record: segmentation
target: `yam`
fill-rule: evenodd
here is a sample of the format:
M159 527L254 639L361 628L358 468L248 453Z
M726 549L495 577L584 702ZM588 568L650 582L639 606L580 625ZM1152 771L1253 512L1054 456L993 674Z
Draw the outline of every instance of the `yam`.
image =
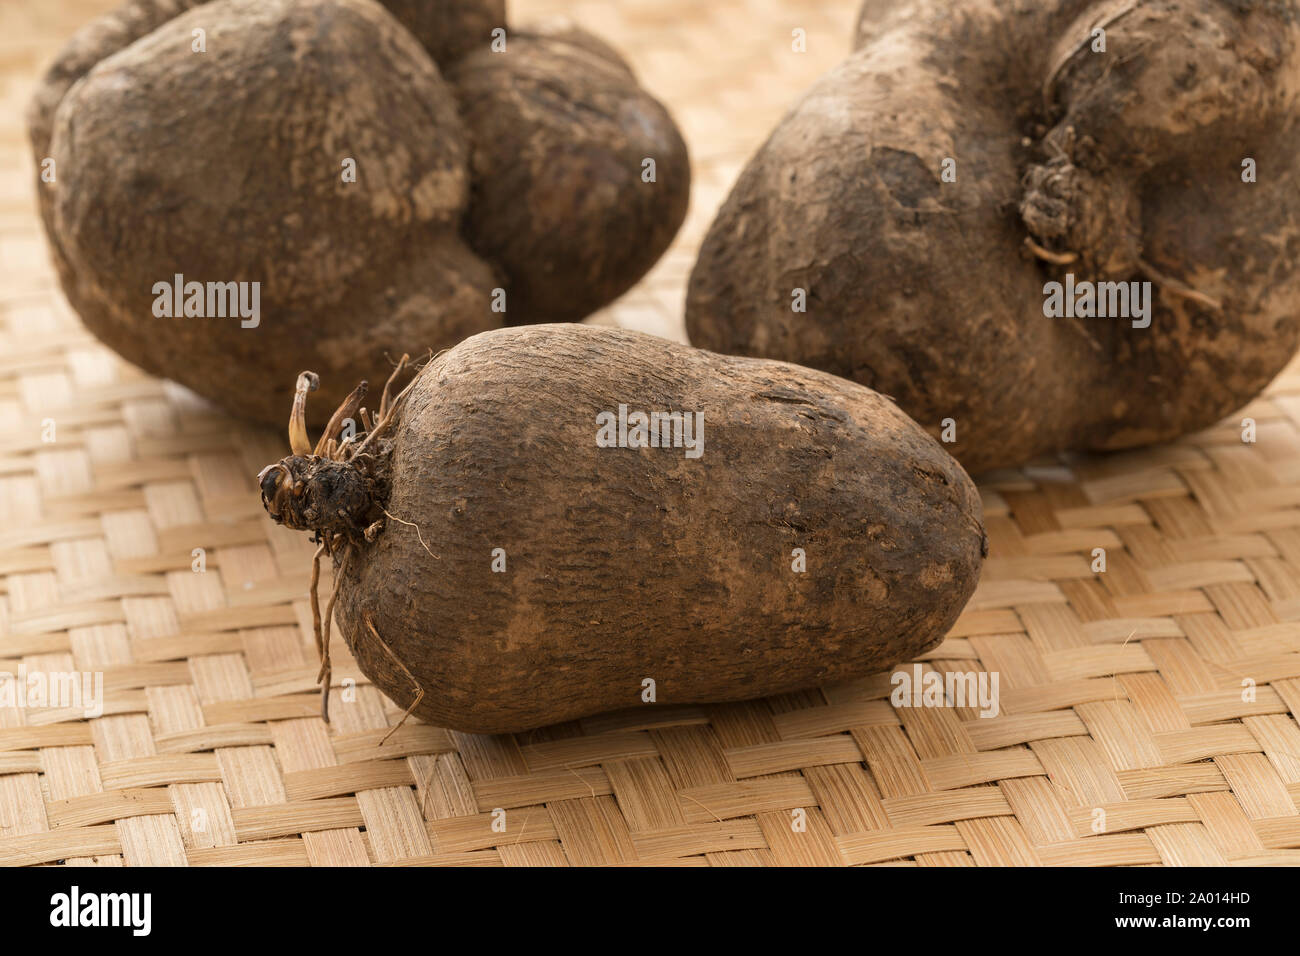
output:
M917 0L889 8L875 0L863 7L855 51L796 104L743 171L703 243L689 286L686 320L692 343L716 351L799 362L853 379L891 396L933 434L956 438L948 447L974 474L1066 450L1111 450L1164 441L1213 423L1256 396L1288 362L1300 341L1300 22L1290 3L1208 0L1089 2L1082 0ZM1051 300L1060 291L1075 307L1058 310Z
M264 505L275 521L313 533L337 565L337 621L362 670L395 701L431 723L474 733L518 731L619 708L740 700L869 675L941 642L975 587L986 548L979 495L962 468L891 402L868 389L823 373L779 362L721 356L635 332L575 325L538 325L494 330L474 336L427 365L381 423L328 457L329 429L312 452L298 414L290 430L294 453L259 475Z
M407 353L436 353L477 332L509 324L582 318L632 285L666 249L684 216L690 176L684 145L668 115L600 42L571 27L555 39L525 29L494 53L493 24L505 24L501 0L391 0L388 10L371 0L135 0L78 33L48 73L31 106L31 137L38 168L50 161L54 176L38 185L51 250L66 295L89 329L129 360L154 374L172 378L235 413L269 422L281 422L297 370L307 364L323 376L322 409L341 401L349 384ZM659 174L653 183L641 179L643 157L657 160ZM510 117L504 126L483 110Z

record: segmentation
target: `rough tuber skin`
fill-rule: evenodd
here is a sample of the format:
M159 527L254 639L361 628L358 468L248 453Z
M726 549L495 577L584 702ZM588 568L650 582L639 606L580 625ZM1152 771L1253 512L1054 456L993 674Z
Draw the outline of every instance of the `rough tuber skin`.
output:
M494 29L506 27L500 0L229 0L135 0L78 32L49 71L29 110L36 163L52 158L57 179L39 184L43 217L64 291L89 328L122 355L153 373L175 379L237 414L279 423L296 373L304 364L320 372L325 391L313 407L332 407L358 378L390 365L402 353L434 353L478 332L508 324L579 319L629 288L667 247L685 215L690 183L685 147L671 119L608 46L573 26L505 32L505 52L491 53ZM246 324L229 315L159 316L157 287L178 275L186 282L259 284L260 316ZM655 183L641 181L643 158L657 162ZM355 161L355 182L344 179L347 160ZM202 30L206 51L194 50L196 30Z
M757 697L872 674L941 642L975 587L986 548L978 491L959 465L888 400L854 383L786 363L716 355L639 333L579 325L517 326L476 335L425 366L382 427L355 440L359 460L340 454L341 465L309 455L305 432L290 427L296 453L261 474L262 501L275 521L315 531L337 566L337 621L362 670L395 701L433 724L481 734L519 731L614 709L643 706L644 680L653 680L658 704L717 702ZM703 453L692 459L679 447L600 447L597 415L619 408L703 414Z
M872 0L863 8L855 52L802 97L746 167L704 241L688 290L687 327L693 344L718 351L795 361L843 375L890 395L933 434L952 418L957 442L947 446L973 474L1067 449L1110 450L1163 441L1213 423L1250 400L1282 369L1300 342L1300 23L1295 4L1260 0L1156 0L1138 3L1071 0L925 0L895 7ZM1118 318L1044 316L1045 285L1069 274L1085 282L1151 282L1152 307L1148 329ZM794 289L806 289L807 312L791 311ZM1243 182L1245 159L1257 163L1257 182ZM1093 51L1093 27L1103 28L1106 52ZM955 182L942 181L944 159L955 160Z
M637 95L636 79L617 54L582 45L585 34L568 30L517 34L508 59L485 48L469 54L448 73L460 101L471 141L497 144L495 149L475 151L473 162L475 193L463 228L470 246L511 275L512 312L529 321L576 321L620 295L657 260L686 214L687 192L669 192L670 209L659 208L666 194L642 181L644 141L679 144L656 158L656 180L688 183L690 172L685 148L667 113L648 97ZM570 78L562 97L553 88L555 76ZM642 130L642 137L630 138L623 131L631 126Z

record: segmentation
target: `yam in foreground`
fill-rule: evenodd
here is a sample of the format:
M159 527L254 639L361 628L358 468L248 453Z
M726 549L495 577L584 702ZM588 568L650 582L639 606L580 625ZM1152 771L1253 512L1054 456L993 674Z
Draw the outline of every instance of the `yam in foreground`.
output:
M802 98L749 163L707 235L689 285L686 327L694 344L712 350L800 362L851 378L891 396L932 433L956 432L951 451L974 473L1065 449L1116 449L1162 441L1211 424L1256 396L1285 365L1300 341L1300 18L1293 3L1180 0L1117 3L1074 0L920 0L895 6L868 0L859 23L856 51Z
M361 411L363 388L341 407L312 451L300 408L313 380L304 373L290 430L294 454L259 475L264 506L277 522L313 533L336 564L337 621L362 670L393 700L434 724L475 732L518 731L614 709L643 706L742 700L867 675L933 647L944 637L974 589L986 547L978 492L959 465L889 401L859 385L784 363L720 356L638 333L568 324L482 332L430 363L397 400L386 392L377 418ZM348 437L343 423L360 418L362 431ZM322 615L327 650L331 602Z
M51 68L33 100L30 121L45 228L65 293L90 330L137 366L181 382L233 412L270 422L282 422L296 372L305 365L321 372L326 398L337 404L351 384L397 355L446 348L474 333L511 323L576 320L623 293L659 258L684 218L690 184L686 149L671 119L608 46L578 29L508 30L501 0L240 0L135 0L79 31Z

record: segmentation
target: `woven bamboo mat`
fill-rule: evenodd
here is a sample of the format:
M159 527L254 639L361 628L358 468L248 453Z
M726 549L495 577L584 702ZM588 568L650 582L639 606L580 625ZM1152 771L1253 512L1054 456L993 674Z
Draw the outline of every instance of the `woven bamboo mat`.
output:
M1232 421L1174 446L999 475L982 484L992 552L978 593L946 642L922 662L926 671L998 673L1001 714L982 719L974 708L894 708L887 677L733 706L638 710L511 737L473 737L412 723L379 748L398 710L362 678L338 642L332 726L320 723L306 589L309 546L262 515L251 475L283 453L282 436L238 427L177 388L132 371L83 332L56 289L36 219L21 115L36 72L65 36L105 3L30 0L0 8L0 632L0 671L102 673L104 714L91 720L65 710L0 706L0 862L7 864L672 864L1140 865L1300 863L1300 426L1300 366ZM741 164L796 94L845 53L854 10L842 0L807 9L795 0L633 0L581 4L519 0L515 18L565 9L627 51L646 83L672 106L695 152L696 190L687 229L654 274L599 320L680 337L682 288L703 229ZM1240 418L1258 421L1258 442L1242 444ZM790 52L793 29L807 30L808 54ZM1093 549L1106 549L1107 572L1092 572ZM194 549L202 549L207 571L194 573Z

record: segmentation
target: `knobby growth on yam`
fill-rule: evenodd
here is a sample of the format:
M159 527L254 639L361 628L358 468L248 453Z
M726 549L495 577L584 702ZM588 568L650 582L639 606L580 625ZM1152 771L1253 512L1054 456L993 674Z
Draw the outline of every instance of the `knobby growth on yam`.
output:
M306 422L306 396L319 387L319 376L308 370L298 375L288 429L291 455L262 470L257 477L264 508L273 520L290 528L310 532L318 546L314 554L309 589L315 641L321 664L316 682L322 687L322 719L329 722L328 705L331 679L330 638L339 578L344 574L356 548L381 532L384 517L393 518L383 506L387 498L387 447L371 445L389 425L409 391L410 385L394 395L394 385L410 367L410 355L403 354L385 385L374 424L339 441L346 424L373 421L362 404L369 387L364 379L337 408L313 449L309 440ZM319 586L322 555L330 557L335 567L333 586L323 613L320 605ZM369 624L373 636L404 670L404 666ZM417 683L417 703L424 693ZM405 721L411 710L384 740Z

